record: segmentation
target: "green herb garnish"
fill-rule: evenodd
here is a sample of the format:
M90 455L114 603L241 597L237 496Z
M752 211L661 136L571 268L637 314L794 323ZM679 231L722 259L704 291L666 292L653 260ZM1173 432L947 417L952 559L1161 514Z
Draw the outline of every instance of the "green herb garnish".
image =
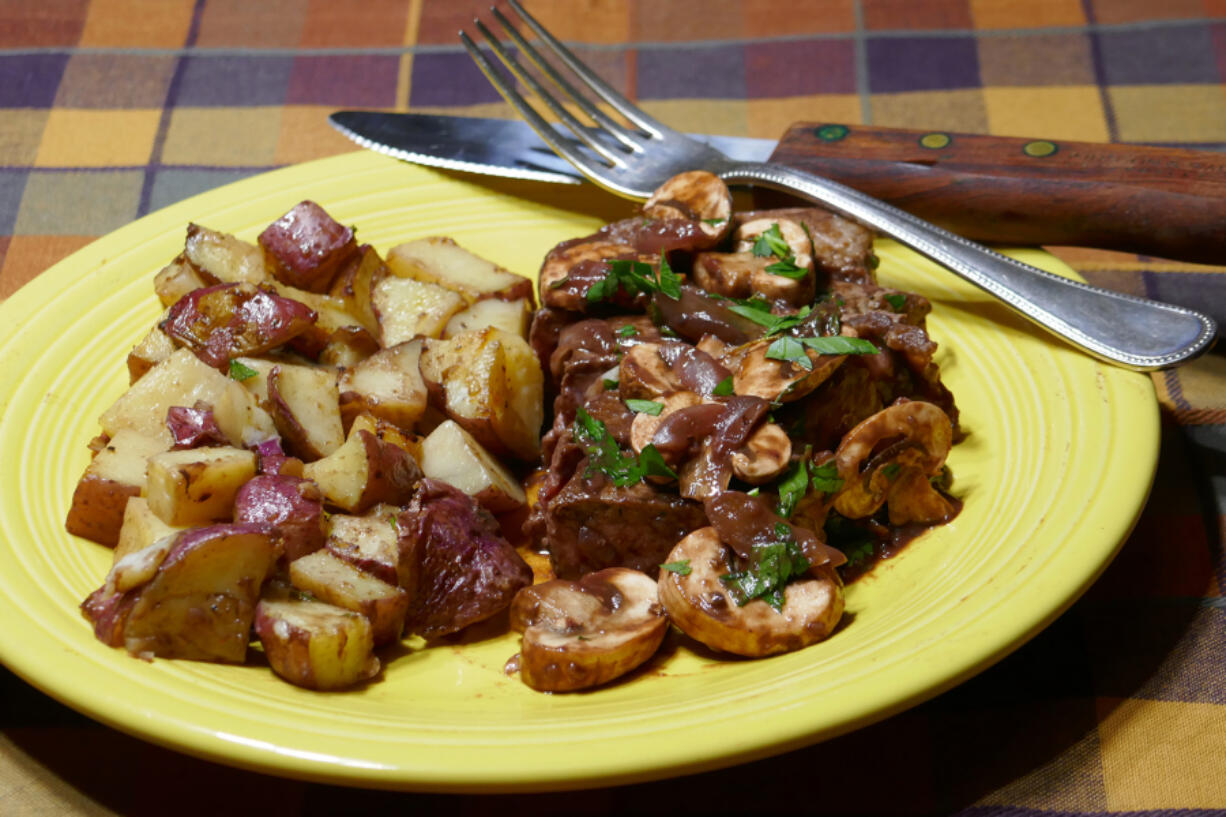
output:
M717 396L730 396L734 394L734 388L733 377L730 375L719 382L712 390L712 395Z
M675 300L680 298L680 278L670 267L665 256L661 255L659 274L648 263L626 259L609 260L609 271L605 277L591 286L586 293L586 299L590 304L612 299L620 290L632 296L640 292L649 294L658 291Z
M576 440L584 447L588 457L588 464L584 476L588 477L597 472L602 473L616 485L622 487L636 483L648 476L663 476L676 479L678 475L667 464L654 445L647 445L637 457L631 452L622 451L604 423L590 415L583 407L577 409L573 430Z
M615 379L606 378L602 380L602 384L606 390L615 390L619 388L619 381Z
M797 266L792 260L784 260L768 265L765 269L766 272L796 280L803 278L807 273L807 269Z
M711 225L718 225L723 223L728 220L724 218L708 218L706 219L702 219L703 223Z
M244 381L256 376L258 372L235 359L229 360L229 376L233 379L239 381Z
M832 460L820 466L811 466L809 470L811 484L814 489L819 490L828 495L836 493L844 486L844 480L838 476L837 464Z
M883 296L883 300L891 307L893 311L898 312L902 311L906 303L906 295L899 293L893 293Z
M631 337L637 335L637 328L632 324L626 324L618 330L616 334L620 337Z
M773 256L783 260L789 260L794 257L791 249L782 235L779 223L773 223L768 229L759 235L752 248L753 255L760 257L768 257Z
M664 408L664 404L654 401L638 399L626 399L624 402L628 408L637 413L646 414L652 416L658 416Z
M882 468L881 470L888 480L894 480L898 475L902 467L897 463L889 463Z
M682 576L690 575L692 571L689 559L685 559L674 562L659 564L660 569L678 574Z
M787 524L780 522L775 527L776 541L753 546L749 566L746 570L731 572L720 576L720 580L736 593L738 605L743 606L753 599L761 598L781 613L784 600L784 588L789 581L804 575L810 564Z
M772 342L765 353L765 357L793 363L808 371L814 366L805 351L806 347L822 354L875 354L879 350L870 342L862 339L839 336L828 337L805 337L801 338L785 337L779 338Z
M801 459L791 464L778 484L779 501L776 509L778 514L785 518L790 518L800 500L807 494L809 486L809 480L807 460Z

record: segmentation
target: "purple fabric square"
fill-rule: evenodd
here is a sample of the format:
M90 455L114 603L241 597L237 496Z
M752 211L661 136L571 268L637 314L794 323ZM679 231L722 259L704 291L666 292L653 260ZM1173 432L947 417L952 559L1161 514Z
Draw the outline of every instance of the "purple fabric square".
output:
M173 103L180 106L236 106L279 105L284 102L294 58L287 56L196 56L185 58Z
M286 101L290 104L312 104L351 107L394 107L399 69L399 58L395 56L360 55L298 57L294 63Z
M637 59L637 90L639 99L673 99L677 98L742 99L746 97L745 52L740 46L689 46L685 44L674 44L667 48L638 51Z
M467 53L427 53L414 56L409 101L410 106L461 106L497 102L502 98L477 67ZM496 62L498 57L490 55Z
M1202 311L1214 317L1222 326L1226 326L1226 281L1221 273L1177 272L1145 272L1144 277L1148 297Z
M148 200L142 203L141 214L165 207L187 198L248 177L264 172L265 168L206 169L185 168L165 168L155 171L148 195Z
M12 234L28 175L26 170L7 170L0 170L0 234Z
M1144 84L1215 83L1222 81L1210 32L1203 26L1198 24L1129 30L1104 31L1097 35L1105 81L1111 85Z
M11 56L0 56L0 106L16 108L45 108L51 106L68 59L67 55L35 53Z
M870 90L875 93L973 88L980 86L980 74L976 44L972 37L936 37L924 38L890 37L869 39L867 46Z
M745 83L749 99L796 96L824 93L854 93L855 87L854 49L852 42L845 40L817 40L808 41L757 43L747 45L745 52Z

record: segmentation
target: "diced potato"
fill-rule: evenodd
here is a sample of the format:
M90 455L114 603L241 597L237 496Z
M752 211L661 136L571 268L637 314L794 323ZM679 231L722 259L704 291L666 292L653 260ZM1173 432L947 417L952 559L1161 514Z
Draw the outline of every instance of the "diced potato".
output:
M263 230L257 239L264 252L266 266L275 278L293 286L315 292L327 291L340 267L358 251L353 229L340 224L315 202L307 200L299 203L283 216Z
M195 290L217 282L210 276L206 277L193 267L185 254L181 254L155 275L154 290L164 307L170 307L182 297Z
M407 278L387 276L375 284L372 295L373 308L379 323L379 341L385 348L419 337L439 338L450 319L465 306L464 298L457 292L435 284Z
M130 384L134 383L155 365L170 357L176 349L174 341L157 326L154 326L141 342L132 349L127 358L127 364Z
M238 490L256 474L256 458L253 452L239 448L215 447L162 452L149 458L145 495L151 510L168 526L192 526L232 519L234 510L234 500Z
M319 363L338 368L352 368L381 348L376 337L364 328L356 326L346 326L333 331L318 353Z
M363 245L358 248L358 253L340 271L334 280L329 293L334 299L338 299L344 304L346 311L358 319L363 327L373 334L377 334L379 325L372 302L373 287L380 280L390 274L386 264L377 251L371 245Z
M235 381L200 361L189 349L179 349L147 372L101 415L99 422L104 433L113 439L120 430L128 429L170 446L171 437L165 423L167 411L171 406L195 406L199 401L212 405L217 422L232 444L241 445L249 444L276 435L276 429L270 417L257 406L253 398Z
M200 273L223 283L244 282L254 284L263 283L270 279L265 268L263 253L259 247L239 239L232 235L220 232L195 224L189 224L183 257Z
M145 497L135 496L127 501L118 541L113 556L113 564L117 563L129 554L146 549L159 540L177 533L184 528L168 525L151 510Z
M234 521L265 525L271 528L280 544L284 561L291 562L323 547L325 542L325 524L321 493L316 485L308 480L287 474L260 474L247 482L238 490L234 505Z
M269 411L289 452L305 461L315 460L334 452L344 440L335 370L288 364L277 364L268 374L267 382Z
M424 412L427 404L427 390L420 371L420 361L423 345L423 339L415 339L381 350L342 374L340 378L339 389L342 394L356 394L356 403L365 411L407 430L411 429Z
M355 416L348 433L347 438L352 436L361 430L369 431L382 441L398 446L408 452L414 460L420 463L422 438L416 435L407 433L398 427L367 413L361 413Z
M462 248L453 239L444 237L429 237L392 247L388 254L387 264L395 275L444 286L463 295L466 302L470 304L485 298L512 300L531 297L533 285L530 279L513 273Z
M443 338L450 338L469 330L491 327L495 327L511 334L526 338L532 311L530 298L521 298L513 300L503 300L495 298L488 298L477 302L453 316L444 329Z
M381 503L360 516L333 513L328 520L328 534L325 546L329 551L357 568L390 584L397 583L397 566L399 555L397 520L401 508Z
M420 468L411 455L399 446L383 441L369 431L359 430L329 456L307 464L304 468L303 475L317 484L328 503L348 513L360 513L379 503L402 504L409 500L414 486L420 477Z
M150 559L158 565L146 583L137 582L149 573L146 564L125 564L118 569L133 568L121 592L115 588L114 578L84 601L82 609L100 639L112 646L124 646L134 655L235 662L244 660L262 583L275 565L277 550L270 535L259 526L225 524L187 530L175 535L164 559ZM141 561L143 550L127 557L135 562Z
M409 602L408 594L397 585L390 584L358 568L325 548L291 562L289 569L290 580L294 587L311 594L322 601L360 613L370 621L375 645L378 646L400 639Z
M540 429L543 418L543 373L538 358L524 339L493 327L468 331L448 340L433 340L427 343L421 359L421 373L430 388L441 394L444 412L468 431L485 447L497 455L511 454L529 462L539 456Z
M92 459L76 486L66 521L66 527L69 533L109 546L117 545L124 522L125 510L130 498L139 496L146 484L146 463L148 458L169 448L169 439L146 436L130 429L120 429Z
M477 499L481 504L494 513L501 513L523 507L527 501L523 488L511 473L488 453L476 440L454 421L448 420L441 424L421 442L421 465L424 476L451 484Z
M255 630L272 670L283 679L298 686L318 690L334 690L348 687L378 675L381 663L373 653L373 638L370 622L359 614L321 602L302 599L264 600L258 603L255 619Z

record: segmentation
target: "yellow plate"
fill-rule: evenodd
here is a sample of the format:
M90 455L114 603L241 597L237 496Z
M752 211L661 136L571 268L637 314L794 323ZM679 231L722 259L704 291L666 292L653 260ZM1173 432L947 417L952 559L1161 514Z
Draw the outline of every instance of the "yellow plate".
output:
M544 790L636 781L714 768L825 740L899 711L967 679L1018 646L1062 612L1108 564L1143 506L1157 459L1158 415L1150 379L1103 365L1050 340L979 291L888 241L880 243L882 281L927 295L935 307L929 323L946 381L957 397L968 436L949 458L965 508L955 522L926 536L848 591L848 624L823 645L760 661L719 661L674 649L628 681L581 695L538 695L501 670L518 645L512 634L395 655L379 681L357 691L321 695L288 686L261 666L234 667L172 660L139 661L97 642L76 605L101 582L110 564L109 550L65 534L63 520L100 413L126 387L125 355L160 312L151 284L153 274L181 249L185 225L191 220L253 240L261 228L302 199L311 197L381 250L414 237L444 234L516 271L532 274L551 245L629 211L629 205L590 191L533 183L474 182L356 152L271 173L206 193L142 219L82 249L0 304L0 659L27 681L97 720L157 743L219 762L290 776L349 784L422 790ZM1016 254L1028 262L1068 274L1052 257L1034 250Z

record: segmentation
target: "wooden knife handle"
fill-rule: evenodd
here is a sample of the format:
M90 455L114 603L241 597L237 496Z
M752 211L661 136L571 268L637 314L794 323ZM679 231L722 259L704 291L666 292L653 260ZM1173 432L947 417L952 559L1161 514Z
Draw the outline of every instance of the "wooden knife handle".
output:
M1015 245L1065 245L1102 248L1204 263L1226 263L1226 155L1204 151L816 123L796 123L783 136L771 160L846 184L959 234L981 242Z

